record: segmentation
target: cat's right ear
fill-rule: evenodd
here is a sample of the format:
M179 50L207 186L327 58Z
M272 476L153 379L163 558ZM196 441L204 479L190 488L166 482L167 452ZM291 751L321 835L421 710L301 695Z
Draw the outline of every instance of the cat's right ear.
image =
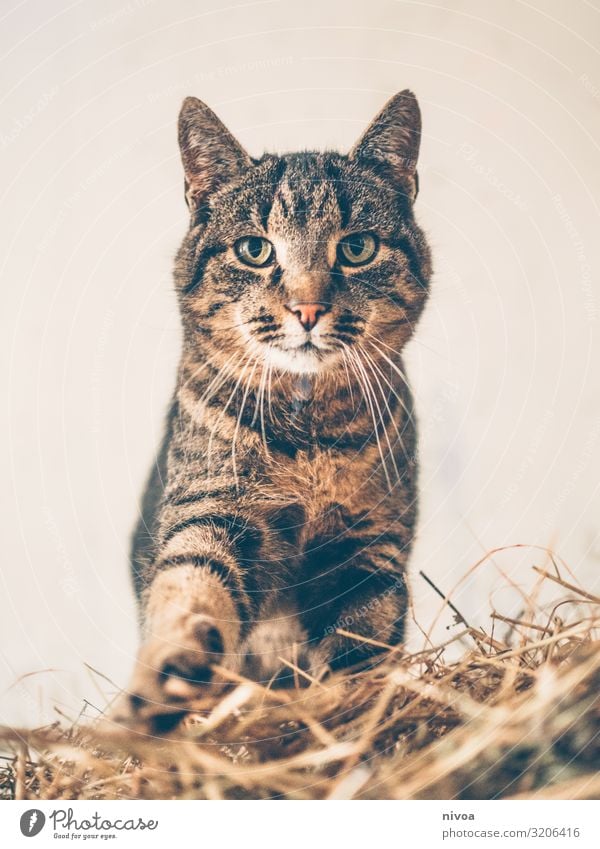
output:
M212 193L225 183L240 174L251 165L251 159L238 142L214 113L201 101L194 97L189 97L184 100L179 116L178 129L179 143L185 176L185 195L188 206L192 212L205 204Z

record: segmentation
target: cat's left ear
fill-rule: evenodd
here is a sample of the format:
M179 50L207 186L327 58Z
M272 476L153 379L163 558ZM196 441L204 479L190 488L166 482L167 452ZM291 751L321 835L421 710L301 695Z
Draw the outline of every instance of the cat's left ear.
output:
M360 161L380 172L389 176L401 186L406 186L413 202L418 192L418 177L416 169L421 137L421 115L417 99L411 91L405 90L391 98L371 123L349 154L349 158Z
M251 158L211 109L196 97L188 97L184 100L179 116L178 131L179 143L185 175L185 195L188 206L193 211L204 205L212 193L225 183L235 178L251 165Z

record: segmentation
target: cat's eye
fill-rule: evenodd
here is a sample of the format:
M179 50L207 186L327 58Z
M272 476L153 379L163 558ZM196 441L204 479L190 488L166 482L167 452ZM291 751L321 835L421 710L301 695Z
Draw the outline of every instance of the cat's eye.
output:
M257 236L248 236L240 239L236 242L234 248L239 259L246 264L257 267L268 265L273 255L273 246L267 239Z
M355 266L366 264L372 260L377 251L378 245L376 237L369 233L356 233L348 236L339 242L338 247L338 258L343 264Z

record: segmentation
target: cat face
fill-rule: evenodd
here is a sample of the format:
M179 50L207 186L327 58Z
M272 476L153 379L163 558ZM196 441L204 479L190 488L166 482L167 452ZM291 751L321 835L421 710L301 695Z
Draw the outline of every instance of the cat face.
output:
M428 249L413 217L412 206L417 190L416 161L420 137L420 115L414 95L404 91L386 105L347 157L336 153L302 153L251 159L208 108L191 97L185 101L180 118L179 135L186 180L186 198L192 214L190 228L177 258L176 277L187 344L238 355L247 368L258 362L295 374L315 374L343 368L354 346L373 354L375 345L387 345L398 350L411 335L426 299L430 270Z

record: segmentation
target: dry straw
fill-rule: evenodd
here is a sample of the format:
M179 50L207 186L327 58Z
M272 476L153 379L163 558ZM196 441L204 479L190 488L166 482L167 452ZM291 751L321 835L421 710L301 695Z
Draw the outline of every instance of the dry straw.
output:
M537 582L520 616L508 617L493 611L488 632L469 625L448 598L443 603L454 613L456 632L445 643L409 656L390 646L372 666L316 680L295 669L298 689L274 690L230 674L231 688L218 702L192 704L168 736L153 736L146 727L126 730L104 718L87 724L61 722L35 730L1 728L0 797L15 799L293 798L308 799L598 798L600 794L600 598L563 577L566 567L549 554L550 568L537 570ZM551 585L560 596L549 605L540 605L540 593ZM460 644L463 656L449 660Z

